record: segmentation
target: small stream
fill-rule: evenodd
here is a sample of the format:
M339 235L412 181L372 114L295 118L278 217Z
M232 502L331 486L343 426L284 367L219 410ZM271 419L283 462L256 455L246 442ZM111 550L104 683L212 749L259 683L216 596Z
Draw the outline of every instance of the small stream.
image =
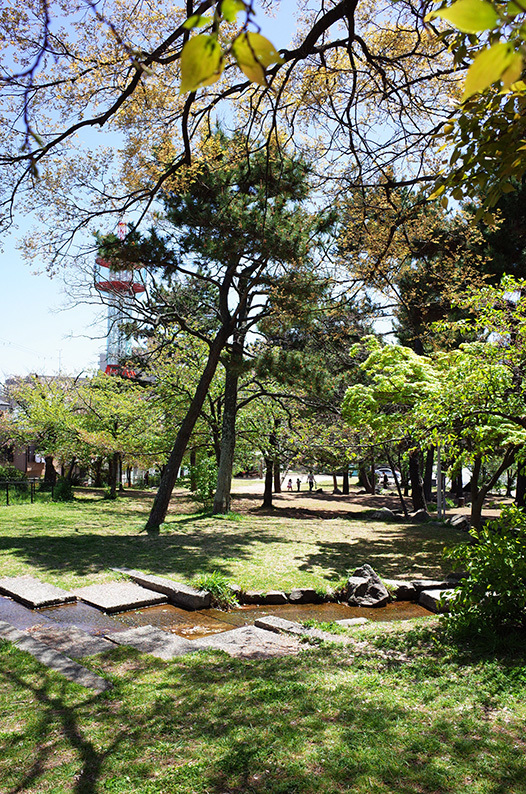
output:
M0 619L10 623L20 630L39 624L59 623L64 626L75 626L92 635L103 635L109 632L148 624L190 639L220 633L236 627L253 624L256 619L268 615L274 615L293 621L317 620L326 622L355 617L365 617L372 621L382 622L432 616L428 610L411 602L394 602L382 608L374 609L360 608L334 603L319 604L259 606L242 606L227 612L215 609L188 611L168 604L155 606L109 615L82 602L31 610L7 597L0 596Z

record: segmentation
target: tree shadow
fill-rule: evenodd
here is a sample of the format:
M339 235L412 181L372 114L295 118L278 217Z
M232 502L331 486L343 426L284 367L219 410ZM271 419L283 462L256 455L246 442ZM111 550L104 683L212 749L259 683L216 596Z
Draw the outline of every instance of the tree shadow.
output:
M8 552L34 569L61 575L67 572L81 577L101 573L111 567L121 567L136 568L156 574L179 574L187 578L199 573L208 573L216 570L228 576L232 573L229 559L247 559L251 557L253 544L267 543L286 544L292 542L271 531L240 526L236 524L234 528L222 526L221 531L213 534L199 531L174 531L152 539L146 535L116 535L78 534L63 537L40 534L36 536L0 537L0 552Z
M94 696L75 705L67 705L70 684L56 675L52 674L34 660L30 660L29 665L37 670L41 684L31 683L28 676L23 676L12 670L1 669L0 673L7 685L30 693L37 702L38 707L32 710L31 736L34 743L31 766L20 770L19 780L13 787L3 790L8 794L18 794L29 789L38 791L38 782L45 772L47 763L52 762L56 750L55 745L57 732L63 737L67 745L78 757L80 771L74 777L74 782L70 790L77 794L95 794L99 789L99 780L103 763L119 746L127 738L128 731L126 726L122 726L113 739L106 746L104 750L100 749L100 742L95 743L86 737L81 728L79 712L93 708L96 712L100 696Z
M444 539L437 537L436 529L418 525L410 525L399 527L389 525L384 531L377 529L372 538L357 537L351 541L319 542L316 552L312 552L306 549L305 554L296 557L299 570L308 572L321 568L326 572L326 578L330 580L338 579L347 574L355 568L367 563L382 576L389 578L400 578L406 576L418 577L443 576L453 568L452 563L444 560ZM453 530L447 530L452 544L465 540L465 534Z

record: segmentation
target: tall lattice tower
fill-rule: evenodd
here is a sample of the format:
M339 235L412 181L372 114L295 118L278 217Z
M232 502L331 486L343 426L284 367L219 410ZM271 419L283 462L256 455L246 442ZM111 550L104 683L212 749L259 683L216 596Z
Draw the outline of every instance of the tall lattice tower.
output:
M122 330L122 325L127 317L125 310L136 295L145 291L144 285L138 281L133 280L140 265L133 265L124 271L119 265L118 261L97 257L95 268L95 288L106 295L105 300L107 307L107 339L105 359L101 364L101 368L108 374L121 374L128 375L132 373L123 370L123 362L131 353L131 341ZM122 241L126 235L126 225L123 221L118 226L118 236ZM102 269L108 269L107 275Z

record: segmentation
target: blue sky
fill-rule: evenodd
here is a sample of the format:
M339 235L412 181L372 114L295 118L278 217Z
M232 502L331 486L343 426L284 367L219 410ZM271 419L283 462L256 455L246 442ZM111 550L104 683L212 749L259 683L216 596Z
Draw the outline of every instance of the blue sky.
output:
M20 230L2 241L0 260L1 289L0 294L0 382L13 375L40 374L73 374L98 368L98 354L104 350L105 316L94 306L79 305L65 309L70 302L65 293L64 280L68 278L67 272L51 279L45 274L34 274L43 268L38 261L28 264L16 249L17 240L27 228L22 220ZM262 13L257 16L262 34L267 36L278 49L288 46L296 25L293 12L294 0L285 0L273 18L265 18Z

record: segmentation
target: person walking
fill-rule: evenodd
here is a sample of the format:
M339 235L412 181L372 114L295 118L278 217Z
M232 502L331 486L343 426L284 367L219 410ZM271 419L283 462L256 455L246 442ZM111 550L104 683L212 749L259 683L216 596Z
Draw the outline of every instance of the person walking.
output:
M298 477L296 481L297 489L298 493L300 491L301 479Z
M310 471L307 477L307 481L309 486L309 492L312 492L315 483L315 479L313 473L311 472Z

